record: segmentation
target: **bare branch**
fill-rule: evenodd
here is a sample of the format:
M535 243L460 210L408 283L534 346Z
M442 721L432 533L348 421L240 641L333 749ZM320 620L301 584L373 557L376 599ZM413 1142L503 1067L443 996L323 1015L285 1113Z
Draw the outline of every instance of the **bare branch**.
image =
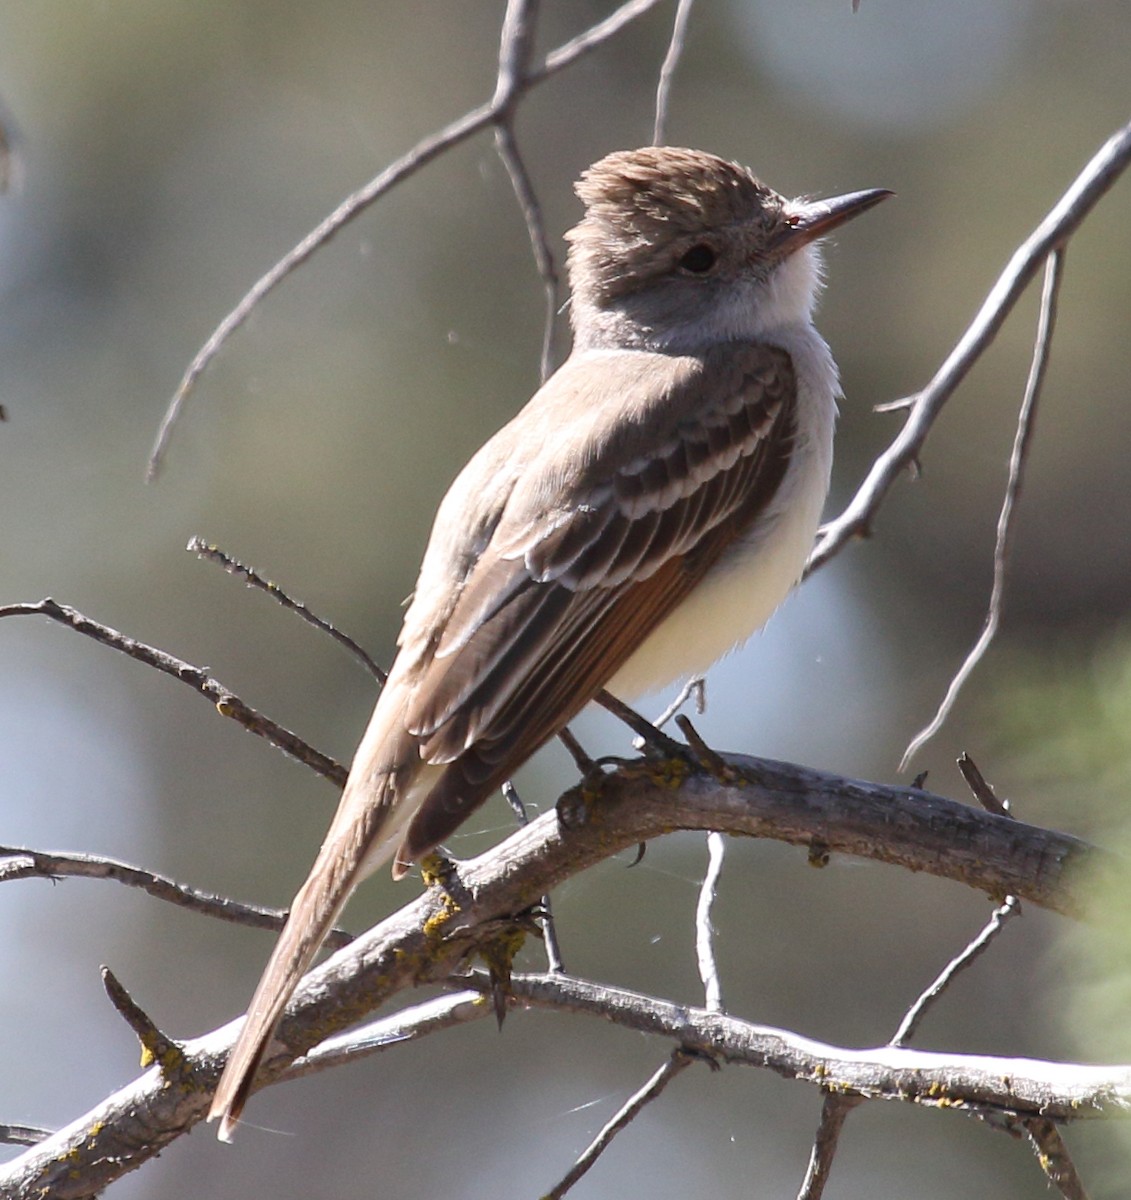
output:
M55 880L66 878L109 879L127 886L137 888L158 899L203 915L235 924L279 932L286 920L286 911L268 907L245 904L182 884L159 874L109 857L41 851L22 847L0 846L0 883L30 878ZM342 929L331 932L328 943L338 948L348 943L352 937Z
M877 458L861 486L841 515L824 527L806 569L807 574L822 567L852 539L868 535L876 513L898 477L915 463L939 412L995 336L1037 270L1054 251L1064 246L1101 198L1112 187L1131 161L1131 122L1106 142L1034 231L1015 252L968 329L928 385L916 395L907 422L888 448Z
M548 970L552 972L565 970L552 912L552 898L547 894L542 896L539 902L541 931L546 953ZM522 827L529 823L529 817L525 806L513 783L508 780L502 786L503 795ZM569 733L567 728L563 733Z
M919 1025L929 1009L939 998L957 975L972 964L989 946L1009 920L1021 914L1021 907L1017 897L1010 895L994 910L989 920L977 936L946 966L906 1013L891 1041L891 1046L902 1046L913 1037Z
M1021 491L1036 419L1038 405L1050 354L1065 252L1062 247L1053 252L1047 261L1033 358L1020 410L1010 459L1007 483L997 525L991 594L981 633L962 664L952 679L933 719L910 740L898 769L904 771L913 755L937 733L948 717L961 689L993 641L1000 623L1004 599L1006 567L1013 539L1014 515Z
M819 834L834 850L846 847L995 890L1013 869L1029 876L1024 891L1063 912L1078 907L1072 891L1076 871L1099 854L1080 842L909 789L884 788L757 760L727 756L740 781L726 787L709 775L690 774L674 783L669 763L643 759L604 777L586 824L568 829L549 812L421 896L337 953L307 978L279 1026L276 1049L260 1070L259 1087L280 1078L311 1046L350 1027L396 993L425 983L447 981L480 942L497 938L498 923L527 908L565 879L645 837L683 827L768 835L779 820L784 840L806 842ZM767 1030L727 1016L551 975L512 978L512 1001L595 1013L618 1024L670 1038L686 1049L760 1066L831 1089L929 1104L977 1104L1060 1120L1121 1110L1131 1105L1131 1068L1094 1067L922 1053L887 1047L869 1051L838 1050L780 1030ZM179 1048L184 1052L162 1075L152 1070L43 1143L0 1168L0 1195L45 1193L74 1200L93 1195L201 1121L237 1027L236 1022ZM142 1113L147 1136L135 1136Z
M1050 1182L1056 1186L1065 1200L1088 1200L1085 1189L1062 1137L1055 1124L1050 1120L1041 1117L1026 1120L1025 1127L1040 1165Z
M546 231L540 203L520 152L511 126L500 124L495 133L497 151L508 173L526 224L539 275L543 284L545 310L540 365L540 378L544 383L554 369L553 352L555 321L558 309L558 274Z
M1122 1115L1131 1110L1131 1065L1103 1066L921 1051L890 1047L850 1049L830 1045L780 1029L757 1025L726 1014L675 1004L627 990L558 975L546 976L516 975L511 979L516 1000L534 1006L601 1017L621 1027L673 1039L688 1050L712 1054L727 1063L765 1068L779 1075L876 1100L894 1100L932 1107L960 1108L973 1105L1064 1121L1104 1114Z
M540 204L515 137L514 124L518 104L527 88L534 45L534 26L539 6L538 0L510 0L504 21L501 39L499 68L494 99L498 112L495 128L496 149L507 171L527 228L536 265L544 287L545 305L543 341L540 362L540 375L543 383L552 372L554 324L557 311L558 278L553 254L550 248Z
M990 920L977 937L947 966L909 1009L889 1044L898 1047L910 1040L929 1009L941 996L956 976L985 951L1007 921L1021 912L1020 903L1011 895L992 915ZM826 1096L821 1119L798 1200L820 1200L827 1182L843 1126L849 1112L861 1102L861 1097L829 1092ZM1009 816L1007 806L999 799L972 760L964 754L959 761L960 768L973 793L986 810L1001 816Z
M821 1118L805 1176L796 1200L821 1200L831 1169L845 1121L849 1113L863 1101L863 1096L826 1092L823 1103Z
M488 103L474 108L442 129L420 140L412 149L340 203L337 208L269 269L222 320L191 361L164 414L148 465L147 478L153 480L160 469L174 427L189 393L220 349L269 293L332 237L388 191L451 148L504 118L514 100L509 91L497 85L495 97ZM607 18L557 50L523 76L525 91L530 89L598 47L660 1L656 0L630 0ZM512 0L521 10L527 6L520 0Z
M180 1050L177 1044L161 1032L153 1020L143 1011L108 967L103 966L101 970L103 985L114 1007L137 1036L143 1050L142 1065L147 1066L156 1063L163 1072L173 1056L179 1058Z
M339 763L310 746L296 735L252 708L204 670L92 620L71 607L59 604L49 597L37 603L19 603L0 606L0 618L15 616L45 616L66 626L81 634L179 680L213 703L220 714L231 719L340 787L344 786L347 772Z
M695 923L696 933L696 955L700 978L704 985L706 1007L708 1011L722 1011L721 983L714 951L711 915L724 860L726 847L725 839L721 833L711 831L707 834L708 867L698 895Z
M928 1010L941 996L957 975L973 963L989 946L1011 918L1021 915L1021 905L1016 896L1010 895L995 910L981 931L943 970L908 1010L889 1044L900 1047L911 1039ZM986 811L1012 819L1007 804L999 798L969 756L964 754L958 760L959 769L975 797Z
M243 579L247 586L265 591L283 607L295 613L314 627L327 634L362 663L366 670L381 684L385 683L387 674L356 641L313 612L303 603L292 598L275 583L266 579L255 569L229 556L215 545L206 542L198 536L193 536L185 548L205 560L218 564L230 575Z
M329 1038L295 1061L282 1078L285 1082L389 1050L395 1046L450 1028L494 1016L493 1008L478 991L461 991L455 994L441 996L411 1006L391 1015L363 1025L345 1034Z
M657 89L653 144L661 145L665 142L670 93L673 77L684 50L691 11L694 0L679 0L668 49L662 65Z
M0 1127L0 1143L31 1146L35 1145L51 1136L54 1131L46 1128L24 1124L2 1123Z
M617 1135L650 1103L658 1097L672 1080L695 1060L677 1047L644 1085L626 1101L622 1107L604 1126L561 1181L545 1194L544 1200L560 1200L591 1168Z
M628 0L607 17L589 28L547 56L541 68L534 68L527 77L530 84L536 84L571 65L580 58L598 48L629 24L643 15L663 0Z
M706 709L706 687L704 678L699 675L688 680L665 710L652 722L657 728L661 728L674 718L689 700L694 699L697 714L702 715ZM641 738L634 742L636 750L642 749L644 744Z

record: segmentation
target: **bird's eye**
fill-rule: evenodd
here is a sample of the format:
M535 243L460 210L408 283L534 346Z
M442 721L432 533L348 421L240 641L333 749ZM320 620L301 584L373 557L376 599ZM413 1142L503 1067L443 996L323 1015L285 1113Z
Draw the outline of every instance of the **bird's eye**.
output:
M709 272L714 266L718 257L716 251L710 246L704 243L696 243L680 259L678 264L682 269L695 274L703 274Z

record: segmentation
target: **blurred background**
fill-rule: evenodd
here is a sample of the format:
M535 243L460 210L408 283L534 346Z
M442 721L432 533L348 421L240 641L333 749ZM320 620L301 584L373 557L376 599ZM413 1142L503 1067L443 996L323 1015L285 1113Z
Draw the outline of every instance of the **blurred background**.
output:
M230 0L45 0L0 8L0 94L19 147L22 183L0 200L0 603L51 596L196 664L327 752L348 760L375 698L371 680L334 645L183 548L197 533L259 568L387 661L435 506L460 464L536 387L543 303L522 220L487 133L432 163L342 233L261 307L197 387L158 483L143 483L145 461L167 400L194 351L251 283L346 195L422 137L491 95L502 2L442 0L421 4ZM888 186L899 198L844 230L827 252L829 290L818 322L841 364L845 392L830 515L845 502L901 420L870 409L922 387L969 322L1008 257L1128 112L1129 12L1122 1L865 0L856 16L847 1L706 0L696 8L672 97L668 139L738 158L790 195ZM1021 817L1125 848L1131 768L1131 519L1127 462L1131 445L1131 181L1122 182L1071 242L1054 353L1019 522L1003 631L942 733L913 763L939 792L964 797L953 759L967 750ZM701 731L712 744L887 781L979 629L989 591L994 528L1037 315L1034 289L937 424L918 480L896 486L868 543L851 547L789 602L763 635L712 673ZM25 618L0 622L0 842L118 856L218 893L285 906L304 875L336 802L331 787L219 716L188 689L52 623ZM201 1130L111 1189L115 1197L538 1196L667 1054L668 1046L582 1019L516 1013L500 1035L488 1021L256 1098L234 1149ZM137 1074L137 1044L104 998L96 969L106 962L169 1035L195 1036L241 1011L269 950L271 936L207 921L109 884L31 882L0 889L0 1120L61 1126ZM886 1042L906 1006L989 916L989 902L956 886L853 860L811 871L800 850L732 842L716 916L725 1001L734 1013L852 1046ZM1128 901L1116 887L1091 928L1029 909L928 1018L917 1044L969 1052L1129 1060ZM794 1196L820 1111L814 1089L733 1068L687 1072L619 1141L573 1194L581 1197ZM681 835L653 844L640 867L609 861L554 896L571 971L695 1004L702 998L690 942L703 839ZM596 157L651 139L655 85L675 6L664 5L528 97L517 127L560 261L562 232L580 216L570 183ZM1028 1150L959 1116L873 1104L850 1119L829 1197L1042 1197L1046 1184ZM1093 1197L1125 1196L1129 1158L1115 1126L1082 1123L1067 1135ZM549 747L518 781L529 806L544 810L573 779L564 752ZM546 4L539 45L548 51L612 10L612 3ZM491 801L450 846L465 856L503 837L512 821L502 801ZM360 930L414 894L381 876L351 906L347 923ZM593 754L625 750L624 730L588 715L575 728Z

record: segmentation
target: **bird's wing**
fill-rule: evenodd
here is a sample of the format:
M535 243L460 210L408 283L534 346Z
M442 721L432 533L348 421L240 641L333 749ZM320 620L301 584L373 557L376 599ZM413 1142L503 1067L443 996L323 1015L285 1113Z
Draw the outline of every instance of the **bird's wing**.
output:
M642 370L642 355L627 351L588 360L589 378L562 378L562 401L545 389L519 417L529 425L503 431L514 445L529 445L532 424L540 435L535 459L509 478L506 502L489 521L471 520L482 542L471 551L453 541L448 563L431 563L436 579L464 574L461 586L443 592L430 617L428 595L418 592L401 644L419 654L404 720L425 761L449 767L412 820L397 859L409 862L445 838L482 799L586 704L774 497L786 470L795 424L796 387L791 357L777 346L735 343L713 348L704 355ZM489 442L482 474L504 470L505 453ZM444 544L440 519L432 542ZM421 581L427 583L431 564L426 559Z

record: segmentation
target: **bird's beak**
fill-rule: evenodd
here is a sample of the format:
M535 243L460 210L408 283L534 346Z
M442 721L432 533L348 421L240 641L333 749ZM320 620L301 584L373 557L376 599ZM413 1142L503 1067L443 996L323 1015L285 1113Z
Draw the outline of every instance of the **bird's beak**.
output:
M784 213L786 228L779 237L778 248L784 254L788 254L824 235L894 194L888 189L873 189L851 193L825 200L813 201L795 200L787 203Z

